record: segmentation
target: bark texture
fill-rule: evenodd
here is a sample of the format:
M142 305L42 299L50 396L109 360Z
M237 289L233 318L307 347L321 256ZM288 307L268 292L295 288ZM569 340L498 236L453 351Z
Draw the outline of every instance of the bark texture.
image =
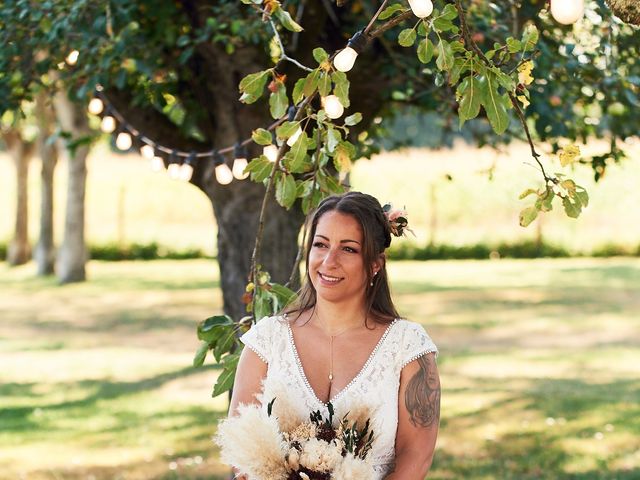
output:
M16 170L16 205L14 234L7 251L7 261L10 266L17 266L27 263L31 258L32 253L28 235L28 177L29 163L34 150L34 143L25 140L20 132L19 128L11 128L2 132L2 136L5 143L15 164Z
M42 92L36 97L36 113L39 129L36 143L41 163L41 194L40 227L39 238L34 251L34 259L37 265L37 274L41 276L54 274L55 251L54 246L54 227L53 223L54 201L53 191L54 187L53 177L58 158L58 150L56 142L51 142L50 138L54 131L55 117L51 100L46 93Z
M63 241L57 258L56 271L58 279L61 283L80 282L86 279L85 265L88 257L85 242L85 197L87 168L86 159L90 148L87 142L82 143L73 147L74 143L90 135L86 112L84 106L70 101L66 92L57 92L54 98L54 105L57 119L63 129L71 134L71 139L67 149L69 172Z
M640 2L637 0L606 0L606 2L610 7L613 13L623 21L623 22L638 26L640 23Z

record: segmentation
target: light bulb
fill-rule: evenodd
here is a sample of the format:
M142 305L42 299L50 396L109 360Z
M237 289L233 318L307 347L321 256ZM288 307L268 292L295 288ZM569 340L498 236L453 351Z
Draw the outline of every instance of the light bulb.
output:
M116 140L116 145L118 149L125 151L130 149L132 145L132 139L130 134L126 132L120 132L117 137Z
M180 165L177 163L170 163L167 169L168 174L171 179L176 180L180 177Z
M164 169L164 162L162 158L158 156L154 156L151 160L151 167L152 171L157 172L159 172Z
M104 109L104 105L101 99L97 98L93 98L89 103L88 108L89 113L96 115L100 114L103 110Z
M246 158L235 158L232 171L235 178L240 180L245 179L249 176L249 173L243 173L248 163Z
M334 65L337 70L343 72L347 72L351 70L353 66L358 55L358 52L350 46L348 46L342 50L338 53L334 59Z
M433 4L431 0L409 0L409 4L411 9L416 17L420 18L424 18L428 16L432 13L433 9Z
M275 144L271 144L266 146L263 148L263 153L267 158L270 162L274 162L277 160L278 152L278 148Z
M561 24L568 25L574 23L584 16L584 0L551 0L551 6L550 8L551 14L556 21Z
M143 157L148 159L152 159L154 157L155 153L155 152L154 148L150 145L145 145L141 147L140 152Z
M344 107L341 103L339 99L336 95L331 95L322 98L322 103L325 111L327 115L330 119L335 119L339 118L343 115L344 111Z
M79 51L77 50L72 50L68 55L65 60L70 66L72 66L76 64L79 57Z
M215 167L215 172L216 180L222 185L227 185L232 182L234 176L230 168L224 163Z
M295 143L302 133L302 131L301 127L298 127L298 128L292 136L288 138L287 142L286 142L289 147L292 147Z
M111 133L115 130L116 126L116 123L115 118L109 115L107 115L102 118L101 125L101 130L105 133Z
M188 163L185 163L180 166L179 171L179 179L186 182L190 181L192 177L193 173L194 170L192 165Z

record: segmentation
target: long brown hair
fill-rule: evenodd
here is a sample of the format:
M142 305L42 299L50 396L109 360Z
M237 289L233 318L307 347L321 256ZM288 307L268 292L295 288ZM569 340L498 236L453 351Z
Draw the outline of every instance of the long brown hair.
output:
M391 231L386 217L378 200L373 196L359 192L352 191L341 195L333 195L323 200L314 212L307 217L307 226L308 234L305 257L306 275L296 301L285 309L285 313L300 313L315 308L317 300L316 292L309 275L309 254L312 247L317 226L320 219L326 212L335 211L349 215L356 219L362 228L363 242L361 250L366 271L365 307L367 314L367 318L371 316L379 323L388 324L399 315L392 301L386 268L385 258L380 256L391 243ZM376 261L380 263L380 269L375 276L370 267Z

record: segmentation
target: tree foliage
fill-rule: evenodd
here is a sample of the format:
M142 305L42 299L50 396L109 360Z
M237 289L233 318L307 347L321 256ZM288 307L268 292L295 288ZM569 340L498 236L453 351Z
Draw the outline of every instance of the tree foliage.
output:
M548 142L563 164L585 163L591 166L597 179L603 176L609 163L624 160L621 142L637 133L640 116L639 31L613 17L603 0L588 2L586 18L573 27L555 24L541 0L451 1L437 0L432 15L418 20L403 1L385 1L381 10L377 2L354 0L336 5L321 0L244 0L204 1L47 0L40 2L17 0L0 6L0 39L5 46L0 53L0 113L17 108L40 88L67 88L77 101L87 101L97 85L126 99L131 109L163 117L176 130L166 137L180 148L208 148L227 122L245 111L255 112L252 122L253 158L246 170L286 209L299 204L306 213L326 195L344 190L342 180L357 157L372 153L389 120L407 108L437 112L452 131L468 129L479 144L497 145L518 138L531 143L531 158L542 176L542 186L524 191L521 197L535 199L521 214L520 223L525 226L559 202L569 216L576 217L588 203L588 194L563 172L555 173L557 160L538 154L538 142ZM263 203L247 293L248 310L255 316L278 309L293 292L272 281L259 265L265 207ZM359 30L369 39L369 47L359 55L353 70L347 73L335 70L332 57ZM610 150L589 158L579 156L576 144L592 138L608 138ZM217 343L229 335L200 334L206 346L198 352L196 364L203 361L207 350L232 351L233 342ZM234 86L213 81L220 67L231 68L229 60L239 65ZM240 97L235 111L223 118L218 107L229 96ZM228 333L236 327L218 319L202 326ZM263 146L276 145L279 151L275 162L260 153ZM327 105L337 99L347 113L334 115ZM80 52L77 63L68 66L67 55L76 48Z

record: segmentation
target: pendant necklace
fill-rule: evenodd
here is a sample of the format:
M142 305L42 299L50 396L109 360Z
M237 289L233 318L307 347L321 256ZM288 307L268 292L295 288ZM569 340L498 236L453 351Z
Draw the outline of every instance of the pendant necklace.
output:
M330 335L330 353L329 372L328 379L331 384L333 380L333 342L335 337L337 337L350 330L353 330L359 327L361 325L359 325L355 327L349 327L344 329L338 333L333 335Z

